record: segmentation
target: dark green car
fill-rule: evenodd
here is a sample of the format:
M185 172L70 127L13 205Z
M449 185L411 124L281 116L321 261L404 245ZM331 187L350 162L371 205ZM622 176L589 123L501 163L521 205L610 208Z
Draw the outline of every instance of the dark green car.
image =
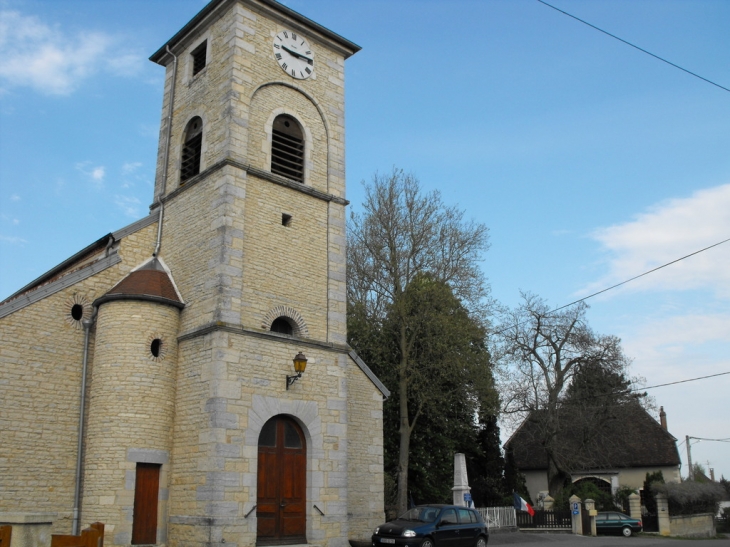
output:
M596 517L596 529L597 533L610 534L622 534L626 537L630 537L633 533L637 533L641 532L643 527L641 520L633 518L619 512L599 512Z

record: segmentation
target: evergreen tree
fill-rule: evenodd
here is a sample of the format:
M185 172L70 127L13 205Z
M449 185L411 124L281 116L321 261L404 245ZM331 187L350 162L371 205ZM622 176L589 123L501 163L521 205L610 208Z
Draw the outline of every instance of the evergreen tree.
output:
M350 343L364 359L368 359L374 371L393 393L384 406L384 451L386 472L396 478L401 460L401 437L398 432L401 425L401 372L398 367L403 349L399 343L402 318L406 318L407 336L411 342L406 349L411 366L406 377L409 422L414 426L410 436L408 493L417 502L451 502L454 453L464 452L472 462L484 458L483 443L492 444L487 452L500 467L497 423L491 424L484 440L480 442L480 435L485 428L476 421L480 414L494 414L498 405L498 398L494 387L484 328L465 308L446 283L433 279L429 274L420 274L412 279L401 300L399 310L389 310L381 322L372 321L351 302L348 326ZM492 476L500 474L493 467L487 470ZM386 500L387 504L397 504L397 500Z

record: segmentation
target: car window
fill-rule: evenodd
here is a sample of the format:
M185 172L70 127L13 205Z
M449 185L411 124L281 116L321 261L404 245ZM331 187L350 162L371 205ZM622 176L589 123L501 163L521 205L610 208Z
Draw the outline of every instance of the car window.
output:
M443 511L441 518L441 524L456 524L458 523L455 509L447 509Z
M471 517L470 513L472 513L467 509L458 509L458 514L459 520L462 524L471 522Z
M596 520L599 521L603 521L607 519L607 515L605 514L600 514L600 513L596 516Z
M479 514L475 511L471 510L472 511L469 511L472 524L473 523L479 523L481 522Z
M438 515L438 509L429 507L427 508L422 508L419 518L421 520L424 522L434 522Z
M620 516L618 514L614 513L610 513L609 516L609 520L613 521L617 521L620 520Z
M431 522L435 521L438 515L439 509L434 507L414 507L398 517L399 520Z

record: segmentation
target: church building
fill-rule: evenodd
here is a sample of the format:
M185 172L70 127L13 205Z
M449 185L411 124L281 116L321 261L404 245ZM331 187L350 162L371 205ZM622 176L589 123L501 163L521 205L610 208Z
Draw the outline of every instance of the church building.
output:
M368 541L373 528L384 520L382 407L390 392L346 343L345 61L359 46L273 0L213 0L150 58L166 70L154 195L148 216L102 237L0 303L0 513L53 513L53 533L73 533L95 521L105 523L105 546L152 545L209 547L299 544L345 547L349 541Z

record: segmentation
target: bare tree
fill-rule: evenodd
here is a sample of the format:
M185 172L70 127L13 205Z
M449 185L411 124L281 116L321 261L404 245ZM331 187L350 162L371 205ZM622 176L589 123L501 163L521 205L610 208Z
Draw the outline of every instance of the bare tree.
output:
M523 302L513 310L502 309L494 357L500 364L501 390L504 415L528 422L529 432L537 437L534 444L544 450L547 456L549 492L553 497L561 490L571 470L589 461L597 461L591 449L596 446L594 435L601 434L594 419L601 414L596 408L608 408L617 402L616 396L611 400L584 394L586 390L577 395L573 394L568 408L564 399L565 392L577 372L598 369L622 379L629 363L621 350L620 341L616 336L602 336L594 333L588 325L585 317L587 306L583 303L555 312L551 311L546 302L533 294L522 293ZM560 436L561 428L573 427L572 443L564 444L565 435Z
M418 179L395 168L389 175L374 175L371 185L366 185L362 214L352 214L348 229L348 302L366 316L368 322L395 321L399 410L399 453L397 475L398 494L397 499L399 512L406 511L410 437L422 410L409 408L410 396L420 383L413 380L420 376L413 371L419 363L411 357L420 332L412 312L412 304L405 295L409 284L420 275L427 274L431 280L447 284L451 291L471 312L483 310L488 298L488 285L477 263L488 248L488 229L482 224L464 220L462 211L443 205L438 191L422 195Z

